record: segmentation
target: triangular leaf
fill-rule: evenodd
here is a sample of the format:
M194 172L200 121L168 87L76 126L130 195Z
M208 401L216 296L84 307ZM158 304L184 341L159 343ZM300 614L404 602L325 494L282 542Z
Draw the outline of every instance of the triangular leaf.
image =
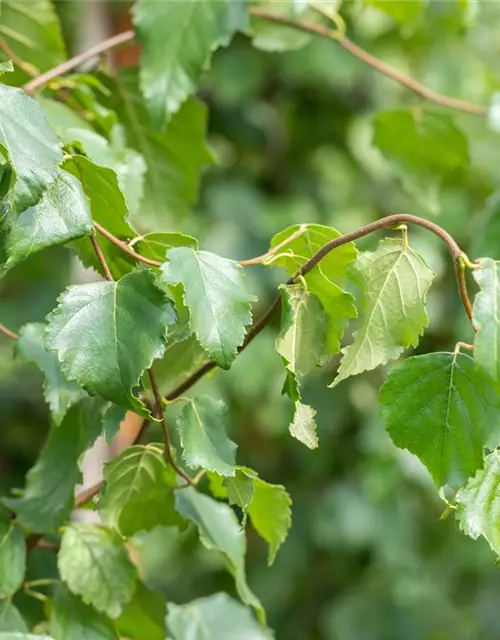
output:
M500 388L500 316L498 312L500 305L500 263L488 258L480 260L479 268L473 270L474 278L480 287L480 291L476 296L473 309L473 322L476 329L474 347L474 358L476 362L490 377L496 386Z
M193 488L190 488L176 492L176 507L180 514L192 522L197 526L201 541L208 549L220 552L224 559L229 572L234 576L238 593L243 602L254 607L260 619L264 620L265 614L259 601L249 588L246 580L244 558L245 558L246 544L245 536L233 511L228 505L218 502L200 493Z
M419 339L428 323L425 307L426 296L435 275L420 255L400 240L392 239L381 240L375 252L364 252L359 256L356 267L363 293L363 321L361 327L355 333L353 343L342 350L343 355L337 376L331 386L335 386L348 377L376 367L398 357L409 346L417 346Z
M427 468L438 486L448 485L455 488L461 485L483 465L483 447L497 444L500 433L499 409L498 398L486 379L478 372L469 356L457 353L435 353L407 359L401 366L392 370L381 391L381 411L391 438L398 447L407 449L418 457Z
M174 285L182 283L184 288L184 301L190 312L190 321L192 329L201 345L217 363L221 368L228 369L237 354L237 349L243 342L245 334L245 327L251 323L251 302L256 299L248 292L244 280L244 270L235 262L205 251L198 251L185 247L169 249L167 255L168 262L162 266L162 278L165 283Z
M222 401L215 401L208 396L198 396L189 401L183 408L176 424L183 450L183 458L188 466L193 469L201 468L218 473L224 476L232 476L236 473L234 468L235 462L236 444L231 441L226 434L224 422L225 407Z
M46 325L41 323L31 323L23 326L19 332L19 338L15 343L15 353L26 362L32 362L36 364L45 376L44 385L44 396L50 408L53 419L56 425L60 423L66 414L69 408L87 396L85 392L73 382L68 382L63 375L59 363L55 354L47 351L44 344Z
M62 579L73 593L81 597L85 603L91 605L98 611L105 613L112 619L119 617L125 604L131 600L136 586L137 572L131 561L120 537L116 532L101 526L84 524L72 524L67 527L63 533L58 559L58 567Z
M140 377L153 361L163 355L166 326L175 322L175 314L171 301L156 287L153 272L141 270L128 274L117 282L101 282L70 287L59 297L59 305L48 317L46 345L48 349L56 351L64 374L69 380L74 380L91 395L98 395L120 406L131 409L147 417L150 411L133 395L132 390L138 385Z
M169 603L168 608L167 622L168 630L173 640L227 640L272 640L272 634L261 626L253 617L250 610L231 598L226 593L219 593L192 601L183 606Z
M246 0L221 0L214 2L207 0L190 0L190 2L153 2L149 0L139 0L133 8L133 17L138 39L143 45L141 64L141 88L146 100L153 123L158 129L162 127L170 114L175 113L188 96L196 91L199 77L208 65L212 51L219 46L228 44L236 30L243 30L248 22Z
M27 529L40 533L56 531L65 521L73 509L75 485L80 481L81 474L78 465L79 456L92 444L99 434L101 428L100 401L85 400L70 408L60 426L52 426L47 440L35 465L28 473L24 494L18 498L4 498L3 503L16 512L18 521Z
M20 612L10 599L0 601L0 633L8 631L13 632L19 632L23 634L27 634L28 632L28 628ZM21 637L26 637L25 635Z
M88 640L118 640L118 634L113 624L109 618L84 602L78 597L69 592L65 586L61 584L56 588L52 604L50 620L50 632L55 640L83 639Z
M26 566L26 544L22 529L17 523L10 519L8 511L0 506L0 598L7 598L11 596L21 587L24 577Z

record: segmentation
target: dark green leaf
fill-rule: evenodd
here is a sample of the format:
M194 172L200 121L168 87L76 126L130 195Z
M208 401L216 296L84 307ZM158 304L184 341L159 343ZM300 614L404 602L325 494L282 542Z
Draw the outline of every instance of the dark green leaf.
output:
M165 624L166 604L163 595L156 591L152 591L148 589L139 581L136 590L132 599L126 606L121 616L116 621L116 625L121 634L131 640L164 640L165 636Z
M29 530L40 533L55 531L63 524L73 509L75 485L80 481L81 474L78 465L78 458L93 442L100 433L101 427L100 402L93 400L85 400L70 408L59 426L53 425L47 440L35 465L28 473L24 494L19 498L4 499L4 503L15 512L20 523Z
M153 361L163 355L167 326L175 321L175 314L171 301L156 287L153 272L141 270L130 273L117 282L101 282L70 287L59 297L59 306L49 315L46 343L47 348L56 351L64 374L69 380L74 380L92 395L98 395L120 406L131 409L145 416L149 416L149 411L131 391L139 384L140 377Z
M453 119L446 114L436 113L418 108L413 110L396 110L379 113L375 119L374 145L379 149L400 176L405 187L410 193L424 200L425 204L434 212L439 210L437 195L442 178L458 169L467 167L469 163L468 142L464 134L454 123Z
M105 410L102 421L102 428L105 438L108 443L116 436L120 429L120 425L125 418L126 414L126 409L122 407L112 404L110 404Z
M218 502L200 493L193 488L189 488L175 493L176 507L180 514L192 522L197 526L201 541L208 549L220 552L230 573L234 576L238 593L243 602L254 607L260 619L264 620L265 615L260 603L248 586L246 579L244 562L246 547L245 536L233 511L228 505Z
M91 606L86 604L78 597L69 592L62 583L56 589L52 605L50 620L50 631L55 640L66 640L75 639L82 640L118 640L118 634L111 620L103 614L98 612Z
M44 396L49 405L54 422L57 426L66 414L69 408L87 396L87 394L73 382L68 382L64 377L61 371L60 365L55 354L48 352L44 345L44 341L46 325L41 323L32 323L23 326L19 332L19 338L15 343L15 353L26 362L32 362L36 364L45 376L44 385Z
M13 632L19 632L24 634L28 634L28 628L21 614L9 598L8 600L0 601L0 633L8 631Z
M243 342L245 334L245 327L251 323L251 302L256 299L246 289L243 269L235 262L205 251L198 251L185 247L170 249L167 254L168 262L162 266L163 281L167 284L182 284L184 288L184 301L190 312L190 320L191 326L201 345L217 363L221 368L228 369L237 354L237 349Z
M476 362L490 377L496 386L500 388L500 318L498 311L500 304L500 274L499 269L500 263L488 258L480 260L479 267L473 271L474 278L479 285L480 289L475 299L473 309L473 322L476 329L474 347L474 358Z
M178 517L174 509L174 501L172 488L175 484L175 474L170 466L168 468L162 452L152 445L136 445L128 448L114 460L106 464L104 468L105 489L101 495L98 505L98 509L103 522L115 528L124 536L130 536L141 530L149 530L159 525L170 525L178 523Z
M175 340L174 333L178 326L172 328L173 329L166 346L164 355L162 359L155 363L155 371L158 381L167 391L171 390L177 386L198 369L202 365L209 360L209 357L199 344L194 335L180 341Z
M393 368L381 392L381 411L390 435L396 445L416 455L427 468L438 486L447 485L455 488L461 485L483 465L483 448L489 445L496 445L500 434L497 396L486 380L479 374L471 357L457 353L434 353L410 358L399 367Z
M10 519L8 511L0 506L0 598L7 598L14 594L21 586L23 581L26 567L26 544L22 529L17 523Z
M168 630L173 640L216 640L271 640L273 636L270 632L259 625L252 615L250 610L234 600L224 593L219 593L190 602L185 605L177 605L169 602L168 609L167 622Z
M61 546L58 557L58 567L62 579L73 593L81 597L83 601L113 619L120 616L124 607L131 599L135 590L137 577L135 568L132 564L120 536L115 532L102 526L82 524L72 524L65 529L61 541Z
M199 77L209 64L211 54L217 47L227 45L236 31L244 29L248 22L248 14L245 0L221 0L214 2L207 0L191 0L187 3L183 2L156 2L149 0L139 0L133 8L133 18L139 40L143 45L140 77L142 91L147 103L153 124L160 130L171 114L177 112L186 99L196 91Z
M342 350L343 355L337 376L331 386L335 386L346 378L374 368L398 357L409 346L417 346L419 339L428 323L425 306L426 296L435 275L420 255L400 240L392 239L381 240L375 252L365 252L360 255L356 264L356 269L363 294L362 306L363 322L355 334L353 343Z
M183 451L183 459L190 468L195 469L199 467L218 473L224 476L233 476L235 472L234 468L236 451L237 446L227 437L224 421L225 407L223 401L215 401L208 396L198 396L186 403L176 423Z

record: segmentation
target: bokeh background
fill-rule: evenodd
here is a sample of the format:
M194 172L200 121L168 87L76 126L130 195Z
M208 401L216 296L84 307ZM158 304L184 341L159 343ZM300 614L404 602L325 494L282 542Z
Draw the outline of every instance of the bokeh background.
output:
M425 470L414 457L393 447L378 416L378 390L387 373L380 369L327 390L338 362L334 361L307 380L304 396L318 411L320 448L312 453L288 435L289 405L280 395L284 371L274 348L276 326L268 328L237 360L230 372L217 372L194 389L224 399L229 408L230 437L239 444L239 463L254 467L265 480L285 484L293 499L293 527L272 568L267 568L264 544L249 530L248 569L250 583L263 602L278 640L492 640L500 637L500 570L487 543L466 538L451 517L440 519L445 507ZM468 138L470 161L441 180L432 205L425 195L433 176L420 192L408 188L372 143L374 115L385 110L421 104L416 96L349 56L333 42L270 29L260 34L262 46L287 51L258 51L244 34L215 55L199 94L209 107L209 140L216 162L203 173L199 202L187 217L153 221L156 229L186 231L200 238L202 247L239 260L265 252L273 235L292 223L309 222L328 224L346 232L386 214L403 211L433 219L453 234L472 259L487 254L500 259L500 202L494 195L500 184L500 134L495 131L495 110L488 119L457 113L450 114ZM399 19L379 3L345 2L339 7L350 37L367 50L438 91L488 106L500 85L500 3L471 0L429 1L413 20ZM49 426L38 371L15 360L10 341L0 336L0 490L23 486L25 473L34 463ZM223 589L233 594L233 583L217 559L198 545L194 531L180 535L164 530L138 536L136 549L149 582L180 603ZM67 249L53 249L29 258L0 282L0 319L15 331L27 321L42 321L67 283L93 278ZM429 299L430 325L417 352L452 349L457 340L470 340L471 332L457 294L451 260L437 240L421 229L410 229L410 243L423 253L438 275ZM128 26L126 2L55 2L69 49L74 52ZM259 297L257 316L271 301L284 273L255 266L247 270L250 287ZM128 47L110 61L119 66L137 64L138 50ZM35 550L32 570L43 563L45 575L54 570L52 555ZM36 623L40 604L23 599L23 612ZM135 221L138 229L151 227L146 205ZM166 366L160 379L165 392L176 383ZM371 248L378 238L360 241L360 248Z

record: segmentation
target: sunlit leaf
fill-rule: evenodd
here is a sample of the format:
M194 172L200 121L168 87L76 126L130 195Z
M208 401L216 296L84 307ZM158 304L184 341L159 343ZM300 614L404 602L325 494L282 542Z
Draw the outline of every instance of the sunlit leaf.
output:
M474 347L474 358L476 362L490 377L496 386L500 385L500 316L498 311L500 303L500 273L499 269L500 263L488 258L480 260L479 267L473 271L474 278L481 289L476 296L473 309L473 322L476 329Z

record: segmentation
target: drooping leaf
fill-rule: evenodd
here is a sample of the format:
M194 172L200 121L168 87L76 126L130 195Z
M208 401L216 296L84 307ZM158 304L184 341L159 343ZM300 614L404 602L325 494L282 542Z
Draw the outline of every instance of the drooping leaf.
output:
M320 364L323 353L326 331L326 318L321 304L317 298L301 284L281 285L279 289L282 301L282 315L280 332L276 340L276 349L286 362L289 370L297 376L303 376Z
M210 550L221 552L229 572L234 576L238 593L243 602L254 607L260 619L264 620L265 615L260 603L248 586L246 579L244 562L246 547L245 536L233 511L228 505L218 502L200 493L194 487L175 492L176 507L180 514L195 524L198 529L201 543Z
M427 0L407 0L404 2L394 2L391 0L364 0L365 5L366 4L372 5L384 12L396 22L402 25L406 25L416 22L421 16L425 9L427 4Z
M164 596L160 592L150 590L144 586L141 582L138 582L136 590L132 599L126 606L121 616L117 619L115 623L122 636L134 640L165 640L165 627L166 605Z
M235 472L234 468L237 445L229 439L225 430L225 407L223 401L216 401L208 396L197 396L185 404L176 424L183 450L183 458L188 466L193 469L201 468L212 471L224 476L233 476Z
M456 515L461 528L466 534L475 539L482 535L488 542L495 553L500 556L500 495L499 491L500 479L500 461L498 452L496 450L485 458L483 469L478 470L475 476L469 480L465 486L459 489L455 498L457 504Z
M168 262L162 266L162 279L167 284L182 284L184 288L184 301L189 310L191 327L201 345L221 368L228 369L237 354L237 349L243 342L245 334L245 327L251 323L251 302L256 299L248 291L245 285L243 268L233 261L205 251L195 251L187 247L169 249L167 256Z
M83 602L79 597L72 594L64 585L60 584L56 588L52 604L50 620L50 632L55 640L67 640L71 638L83 640L118 640L118 634L111 620L105 615L97 611L91 606Z
M354 243L346 243L328 254L305 277L310 292L318 298L323 307L327 322L324 361L339 353L341 340L348 320L356 317L357 313L353 297L342 289L347 281L349 266L356 260L357 252ZM292 225L274 236L271 242L271 248L275 248L288 240L294 233L299 235L277 252L278 258L272 261L273 265L284 267L290 277L328 242L337 238L341 235L335 228L316 224L304 224L302 225Z
M102 428L105 438L108 443L116 436L119 431L121 424L125 418L127 412L125 408L110 403L106 408L103 415L102 424Z
M211 54L217 47L228 45L235 32L244 29L248 22L248 14L245 0L221 0L217 2L206 0L190 0L190 2L151 2L151 0L139 0L133 8L133 17L138 39L143 45L140 76L142 92L145 98L154 126L160 130L171 114L177 112L186 99L196 91L199 77L206 68L210 60Z
M56 178L59 172L57 167L62 160L62 153L60 144L51 130L39 105L22 90L0 84L0 118L2 125L0 132L0 144L5 150L17 176L13 206L17 214L34 205L40 200L45 190Z
M61 577L72 593L81 597L85 603L114 619L119 617L125 605L131 600L136 586L137 572L131 561L119 535L112 530L98 525L80 524L70 524L64 531L58 556L58 566Z
M317 411L310 406L302 403L299 380L294 373L287 369L285 382L282 393L287 395L290 399L292 403L290 424L289 427L290 434L301 442L310 449L314 449L318 447L317 425L315 418Z
M168 604L167 624L168 630L172 640L224 640L271 640L273 636L269 631L261 626L253 617L250 610L231 598L226 593L218 593L207 597L198 599L184 605Z
M242 510L245 516L249 506L253 499L255 490L253 477L249 476L244 468L238 468L234 477L226 478L224 484L227 489L227 496L230 504L239 506Z
M445 114L420 109L410 110L400 109L378 113L375 118L375 126L373 142L393 167L401 179L405 188L413 195L419 198L433 212L439 211L438 192L442 179L456 170L467 167L469 163L468 141L464 134L455 124L452 118Z
M0 598L7 598L13 595L21 586L23 581L26 568L26 544L22 529L17 523L10 519L8 511L0 506Z
M457 488L483 466L483 447L498 444L500 429L497 396L487 380L474 366L473 360L468 356L457 353L435 353L411 358L392 370L381 391L381 410L388 432L396 445L416 455L427 468L438 486L448 485Z
M116 84L111 84L109 104L117 113L126 131L128 145L141 153L147 165L144 196L141 208L141 228L153 226L154 230L164 227L168 221L182 216L197 199L199 184L199 174L201 167L212 163L212 157L207 149L205 140L207 115L206 107L200 102L194 99L188 100L172 118L167 127L160 131L155 131L152 125L138 88L137 69L126 69L116 75Z
M28 2L22 2L15 0L3 0L0 27L0 34L20 59L24 62L33 65L39 72L43 72L54 67L66 59L66 50L61 33L59 22L53 3L48 0L32 0Z
M10 599L0 601L0 634L3 632L20 632L21 634L28 634L28 628L20 612Z
M167 465L162 452L154 446L135 445L128 448L116 458L104 466L104 474L105 488L99 499L98 508L102 521L106 524L116 528L118 532L127 537L141 530L149 530L159 525L169 526L178 522L178 516L175 511L172 487L175 486L175 473Z
M44 383L44 396L50 408L53 420L57 426L66 414L69 408L87 396L85 392L73 382L68 382L63 375L57 358L54 354L47 351L44 345L44 337L46 325L39 323L31 323L23 326L19 332L19 338L15 344L15 354L26 362L32 362L36 364L45 376Z
M48 247L60 245L77 238L90 235L92 228L92 221L87 199L82 190L79 181L65 171L57 170L54 174L54 181L49 184L37 204L30 206L18 214L14 208L7 217L5 224L7 228L0 251L6 258L5 262L0 268L0 272L6 272L14 266L36 252Z
M93 442L100 433L101 427L100 402L88 399L80 402L70 408L59 426L53 425L47 440L35 465L28 473L25 490L21 497L6 498L2 501L11 509L16 512L18 521L26 528L34 532L41 533L56 531L65 521L73 509L75 485L80 481L81 474L78 465L78 458Z
M381 241L375 251L362 253L359 257L356 266L363 295L362 305L363 317L362 324L355 334L353 343L342 350L343 355L337 376L331 386L335 386L346 378L374 368L398 357L410 345L417 346L419 338L428 322L425 306L426 296L435 275L421 256L402 241L394 239L386 239Z
M64 374L70 380L74 380L91 395L98 395L120 406L131 409L147 417L150 413L133 392L141 376L154 360L163 355L167 326L175 321L175 314L171 301L156 287L153 273L144 269L129 273L117 282L101 282L70 287L59 297L59 305L48 317L46 344L48 349L56 351Z
M500 316L498 311L500 303L500 273L499 269L500 263L488 258L480 260L479 268L473 270L473 275L480 288L474 302L473 311L473 321L476 331L474 345L474 358L478 366L482 368L490 377L496 386L500 386Z

